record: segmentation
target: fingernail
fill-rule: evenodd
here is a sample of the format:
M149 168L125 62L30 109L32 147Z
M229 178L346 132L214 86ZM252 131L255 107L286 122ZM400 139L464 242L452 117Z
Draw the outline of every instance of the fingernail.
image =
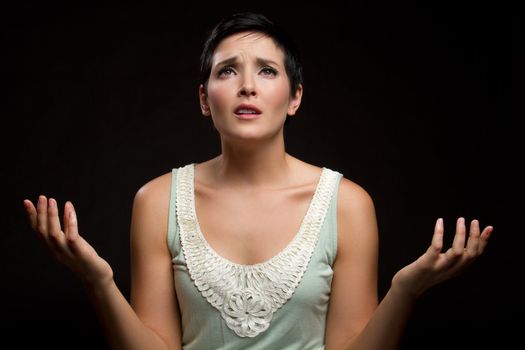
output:
M55 205L55 200L51 198L48 200L48 206L49 208L53 208Z

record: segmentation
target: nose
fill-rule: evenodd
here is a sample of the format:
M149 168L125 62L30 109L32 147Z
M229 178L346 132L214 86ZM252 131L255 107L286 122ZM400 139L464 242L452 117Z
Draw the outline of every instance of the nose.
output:
M255 85L252 79L248 77L247 76L244 80L243 78L242 84L238 92L239 97L240 96L256 96L257 94L256 90Z

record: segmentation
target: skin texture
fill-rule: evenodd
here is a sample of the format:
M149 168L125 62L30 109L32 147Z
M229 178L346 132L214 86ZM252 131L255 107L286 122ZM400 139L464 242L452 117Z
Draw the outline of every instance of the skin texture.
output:
M276 214L291 206L299 209L287 212L298 218L311 195L320 172L319 168L301 161L285 152L283 126L287 115L294 115L300 106L303 90L302 86L292 95L289 90L289 81L284 68L284 55L271 39L258 33L239 33L223 39L214 53L207 91L199 87L200 108L204 117L211 118L221 138L222 153L215 158L195 165L196 197L199 220L217 228L217 236L207 229L207 238L220 253L239 263L250 264L266 260L280 250L292 237L276 237L277 226L251 237L247 233L269 224L260 210L274 204ZM36 204L24 199L24 204L30 225L58 261L72 270L81 280L99 316L110 346L114 349L181 349L181 326L170 255L166 242L167 222L171 174L167 173L152 180L140 188L134 198L131 227L132 285L130 303L125 299L115 284L111 267L79 233L78 223L73 205L69 202L64 204L62 224L59 217L59 205L54 199L41 195ZM431 287L460 274L484 251L493 227L488 226L481 230L478 220L471 220L468 231L464 218L458 218L453 244L448 250L443 247L443 220L438 218L429 247L418 259L395 274L391 287L383 300L378 305L377 290L378 231L373 200L361 186L343 177L339 189L337 206L338 244L326 330L326 349L396 349L403 329L418 298ZM257 120L241 120L233 113L241 102L254 105L263 112ZM221 230L221 225L231 228L232 214L242 212L244 220L234 230ZM224 209L224 223L210 216L225 206L219 199L227 203L236 203L237 207ZM273 225L285 225L286 217L275 215ZM223 66L219 63L235 57L235 65ZM282 227L282 232L293 232L292 227Z

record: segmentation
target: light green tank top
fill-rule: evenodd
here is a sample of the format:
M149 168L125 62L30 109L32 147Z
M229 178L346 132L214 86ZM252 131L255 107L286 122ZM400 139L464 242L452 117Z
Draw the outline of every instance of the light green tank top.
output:
M184 350L227 350L276 349L297 350L324 349L326 316L329 302L333 272L332 268L337 248L337 194L342 174L324 167L308 210L294 239L277 255L263 263L252 265L239 265L219 256L206 241L200 229L195 211L194 182L194 162L182 167L172 169L172 177L167 236L174 272L175 287L181 316L182 346Z

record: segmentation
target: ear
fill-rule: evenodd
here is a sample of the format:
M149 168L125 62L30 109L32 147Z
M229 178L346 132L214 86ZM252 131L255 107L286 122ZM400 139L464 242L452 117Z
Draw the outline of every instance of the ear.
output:
M299 107L300 106L303 92L303 87L300 83L294 95L291 99L289 103L287 114L291 116L295 114Z
M199 100L200 104L201 112L204 116L210 116L211 114L210 108L207 101L207 96L204 90L204 88L202 84L200 84L199 89Z

